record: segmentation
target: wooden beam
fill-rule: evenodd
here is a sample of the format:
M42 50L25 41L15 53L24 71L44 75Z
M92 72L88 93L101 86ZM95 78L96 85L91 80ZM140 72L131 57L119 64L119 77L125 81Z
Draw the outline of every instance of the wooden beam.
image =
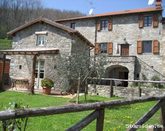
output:
M73 126L67 129L66 131L79 131L85 127L89 124L99 116L99 110L98 112L97 110L93 112L79 122Z
M113 93L114 91L113 86L113 82L114 81L110 80L110 97L113 97Z
M14 119L18 118L31 117L43 116L50 115L59 114L75 112L85 111L98 109L103 108L109 108L119 106L128 105L137 103L153 101L163 99L165 99L165 95L164 97L153 97L141 98L129 100L116 100L108 102L98 102L94 103L84 104L75 105L75 104L63 106L57 107L39 108L26 109L22 110L18 110L14 111L15 110L0 111L0 120Z
M35 73L36 59L37 55L34 55L32 61L32 71L31 82L30 86L31 92L31 94L34 94L34 90L35 80Z
M143 116L134 124L132 128L129 129L129 131L136 131L138 128L139 127L149 120L160 108L162 103L162 101L160 101L154 105L147 113Z
M165 99L164 99L161 106L161 123L163 127L163 131L165 131Z
M104 113L105 111L103 107L102 109L98 109L99 114L97 118L96 125L96 131L103 131L104 125Z
M140 83L138 82L143 83L159 83L157 84L161 83L159 84L165 84L165 81L155 81L141 80L131 80L121 79L107 78L101 78L97 79L99 78L94 78L88 77L88 79L99 80L110 80L108 81L112 80L114 81L118 81L122 82L120 81L127 82L133 82Z
M141 83L138 83L138 85L139 97L143 96L142 95Z

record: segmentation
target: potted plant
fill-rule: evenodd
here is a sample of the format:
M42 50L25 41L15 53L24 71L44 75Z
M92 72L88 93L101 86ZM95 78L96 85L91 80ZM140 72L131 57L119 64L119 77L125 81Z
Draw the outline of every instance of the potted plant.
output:
M54 83L51 79L47 78L43 78L45 79L41 80L41 85L43 89L43 93L49 95L51 93L51 89L54 85Z

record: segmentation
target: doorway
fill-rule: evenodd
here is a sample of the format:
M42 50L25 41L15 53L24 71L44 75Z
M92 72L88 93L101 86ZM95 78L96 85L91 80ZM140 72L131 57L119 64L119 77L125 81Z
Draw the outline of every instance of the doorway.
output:
M129 44L122 44L121 47L121 56L129 56Z
M112 78L121 79L128 80L129 75L129 71L127 67L122 66L118 65L114 65L109 67L106 69L106 74L105 74L107 78ZM116 82L112 84L114 85L126 87L128 86L128 82L116 81L114 81Z
M45 67L44 69L45 65L45 60L38 60L36 61L35 72L35 89L40 89L41 87L41 81L44 77L45 71Z

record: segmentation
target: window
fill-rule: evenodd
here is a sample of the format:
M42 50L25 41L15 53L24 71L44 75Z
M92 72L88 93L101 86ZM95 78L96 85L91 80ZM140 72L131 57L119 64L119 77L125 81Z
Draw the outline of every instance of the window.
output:
M37 43L35 43L39 46L44 46L45 44L45 35L37 35Z
M101 20L101 30L108 30L108 20Z
M147 27L152 26L152 16L144 16L144 27Z
M142 42L143 46L143 53L152 53L152 41L144 41Z
M71 23L70 27L73 29L75 29L75 23Z
M100 53L107 53L107 43L100 43Z
M22 65L19 65L19 69L21 70L22 69Z
M36 62L35 71L35 77L38 78L44 78L44 69L45 61L43 60L39 60Z

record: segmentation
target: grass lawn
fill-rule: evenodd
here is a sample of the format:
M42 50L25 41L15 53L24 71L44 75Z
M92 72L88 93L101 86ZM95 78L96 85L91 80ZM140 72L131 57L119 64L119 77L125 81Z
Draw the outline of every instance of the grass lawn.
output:
M5 39L0 39L0 50L6 49L10 49L11 47L11 40Z
M126 130L126 124L132 124L135 122L147 111L156 103L154 102L146 102L148 103L137 104L126 106L119 107L108 109L106 109L105 113L104 130L107 131L122 131ZM28 122L27 131L63 131L83 118L88 115L91 111L85 111L87 112L70 113L58 115L48 116L41 117L29 118ZM31 108L33 107L37 107L56 106L69 104L71 101L75 101L68 98L56 97L41 95L29 95L25 93L9 92L3 92L1 93L0 94L0 101L1 99L0 106L0 110L4 110L10 101L11 102L23 103L23 105L27 105ZM113 99L96 96L88 96L88 97L89 102L104 101L111 100ZM159 111L147 124L159 124ZM84 131L94 131L95 129L95 121L83 130ZM83 96L81 96L80 100L83 104ZM141 131L145 130L146 131L146 129L141 129ZM115 99L119 99L117 98L112 98Z

